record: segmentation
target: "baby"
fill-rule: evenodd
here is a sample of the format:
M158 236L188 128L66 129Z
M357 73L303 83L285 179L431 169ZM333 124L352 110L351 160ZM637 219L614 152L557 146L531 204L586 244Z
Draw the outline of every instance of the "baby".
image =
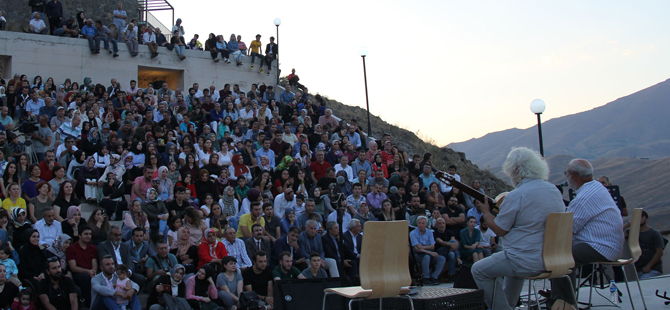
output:
M128 269L125 265L121 264L122 265L118 265L116 272L118 278L116 283L114 287L115 287L116 292L119 292L125 295L127 291L132 290L132 283L128 277L129 273ZM126 306L130 303L128 300L121 296L114 296L117 303L122 310L126 310Z

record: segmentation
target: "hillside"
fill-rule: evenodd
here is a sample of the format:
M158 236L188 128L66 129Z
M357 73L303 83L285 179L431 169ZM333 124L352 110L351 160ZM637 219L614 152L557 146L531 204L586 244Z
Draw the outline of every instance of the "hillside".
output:
M608 176L611 183L620 186L621 193L625 198L629 211L638 207L644 208L650 214L650 224L657 229L664 230L670 229L670 212L667 212L667 207L670 203L670 185L665 181L670 179L670 157L659 159L604 158L592 161L596 176ZM555 155L547 158L550 168L549 182L556 184L565 183L565 177L562 173L566 170L568 162L575 157L567 155ZM498 177L506 178L498 168L493 170ZM567 200L567 190L565 194Z
M510 190L511 188L507 183L496 177L489 171L481 170L469 160L467 160L465 154L457 152L449 148L441 148L435 145L425 142L414 133L390 124L386 122L377 116L371 115L372 131L372 137L380 137L385 133L390 133L392 137L392 141L402 150L406 151L411 156L417 153L423 155L426 151L433 154L433 163L441 170L446 171L448 166L454 163L458 168L458 172L464 182L468 184L473 180L480 180L484 188L489 196L494 196L501 192ZM358 124L363 128L367 128L367 111L359 107L349 106L328 98L324 98L329 106L337 117L347 120L354 118L358 119ZM315 98L313 102L317 102Z
M588 111L549 120L542 125L545 155L565 154L590 159L609 157L661 158L670 154L670 124L667 120L670 116L670 79ZM501 165L511 146L525 146L538 149L537 127L533 127L525 129L515 128L488 134L482 137L458 143L450 143L447 147L469 154L469 158L481 167L497 167Z

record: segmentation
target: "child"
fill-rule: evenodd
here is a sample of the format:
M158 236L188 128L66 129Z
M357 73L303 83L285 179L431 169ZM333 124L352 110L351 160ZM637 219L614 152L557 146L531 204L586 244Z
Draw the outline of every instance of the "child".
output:
M32 294L30 289L22 289L20 292L18 297L15 297L10 309L13 310L35 310L36 308L33 302L32 301Z
M128 276L128 269L125 265L121 264L117 268L116 273L118 278L117 282L114 286L116 291L125 295L127 291L132 290L132 284ZM115 296L115 301L116 299L117 304L122 310L126 310L126 306L130 303L128 300L121 296Z
M296 206L294 210L295 211L296 219L299 215L299 214L303 213L305 210L304 200L305 198L303 194L299 194L295 195L296 202Z
M250 189L249 186L246 186L246 178L241 175L237 177L237 184L238 184L235 188L235 193L236 197L240 203L241 204L243 200L247 195L248 190Z
M174 217L171 217L168 223L169 230L167 234L167 241L169 246L169 250L176 249L178 248L177 238L177 234L183 223L181 217L177 216L172 216Z
M8 245L3 245L0 249L0 264L4 265L6 269L7 281L12 283L18 287L21 287L21 283L18 277L18 270L16 265L14 261L10 257L12 251Z
M309 219L314 220L317 224L317 233L319 234L323 234L323 227L321 222L321 218L319 214L315 212L311 214Z

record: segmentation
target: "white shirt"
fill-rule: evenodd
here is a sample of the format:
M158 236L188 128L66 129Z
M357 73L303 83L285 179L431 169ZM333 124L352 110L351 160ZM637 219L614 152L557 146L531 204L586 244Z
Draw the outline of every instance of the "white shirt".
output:
M343 232L347 232L348 230L348 225L351 219L351 216L349 212L344 212L343 218L343 222L342 226ZM337 211L333 211L328 215L327 220L328 222L331 221L337 222Z
M116 256L117 265L118 264L123 264L123 261L121 257L120 250L120 244L116 248L112 243L112 247Z
M246 108L239 111L239 117L242 119L250 119L254 117L254 112L256 112L252 109L248 109L250 110L248 112Z
M295 195L291 201L287 201L284 197L285 193L281 193L275 197L274 203L275 209L275 215L280 218L283 218L286 211L290 209L295 209L297 206L296 202Z
M489 228L489 229L486 230L486 232L481 231L481 230L478 224L476 227L477 230L478 228L481 232L481 239L479 243L479 245L486 247L491 245L490 243L491 237L495 237L497 236L493 230Z
M346 165L348 166L344 168L343 169L341 164L336 164L334 168L336 173L342 170L344 170L347 174L348 179L351 183L353 181L354 177L354 175L352 167L350 165Z
M60 157L62 153L62 152L66 150L66 147L64 143L61 143L58 147L55 154L56 160L58 162ZM76 146L72 145L72 150L76 152L78 149Z
M440 184L440 189L442 193L446 193L451 192L452 188L452 186L448 186L443 182L439 182ZM460 176L457 174L456 173L453 177L458 181L460 182L461 180ZM424 185L425 187L425 184Z
M216 90L212 91L214 92L210 91L210 98L212 102L218 102L218 101L220 97L219 92Z
M39 32L41 28L45 28L46 26L43 20L41 19L39 20L31 19L29 23L29 24L33 26L33 30L36 34L37 33Z
M51 225L47 225L43 218L34 224L34 228L39 232L39 243L51 246L56 238L61 234L62 234L62 230L61 223L55 220L53 222Z
M145 45L149 43L156 43L156 38L155 33L153 33L145 32L143 35L143 44L145 44Z

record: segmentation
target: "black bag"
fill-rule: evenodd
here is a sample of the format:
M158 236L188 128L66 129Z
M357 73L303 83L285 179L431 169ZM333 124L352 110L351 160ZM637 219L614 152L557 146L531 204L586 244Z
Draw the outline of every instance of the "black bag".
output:
M460 269L456 276L453 286L455 288L478 289L477 285L473 278L471 271L471 265L467 264L463 264Z
M253 291L243 291L239 299L240 307L241 310L243 309L247 309L251 307L258 307L259 305L258 295Z

